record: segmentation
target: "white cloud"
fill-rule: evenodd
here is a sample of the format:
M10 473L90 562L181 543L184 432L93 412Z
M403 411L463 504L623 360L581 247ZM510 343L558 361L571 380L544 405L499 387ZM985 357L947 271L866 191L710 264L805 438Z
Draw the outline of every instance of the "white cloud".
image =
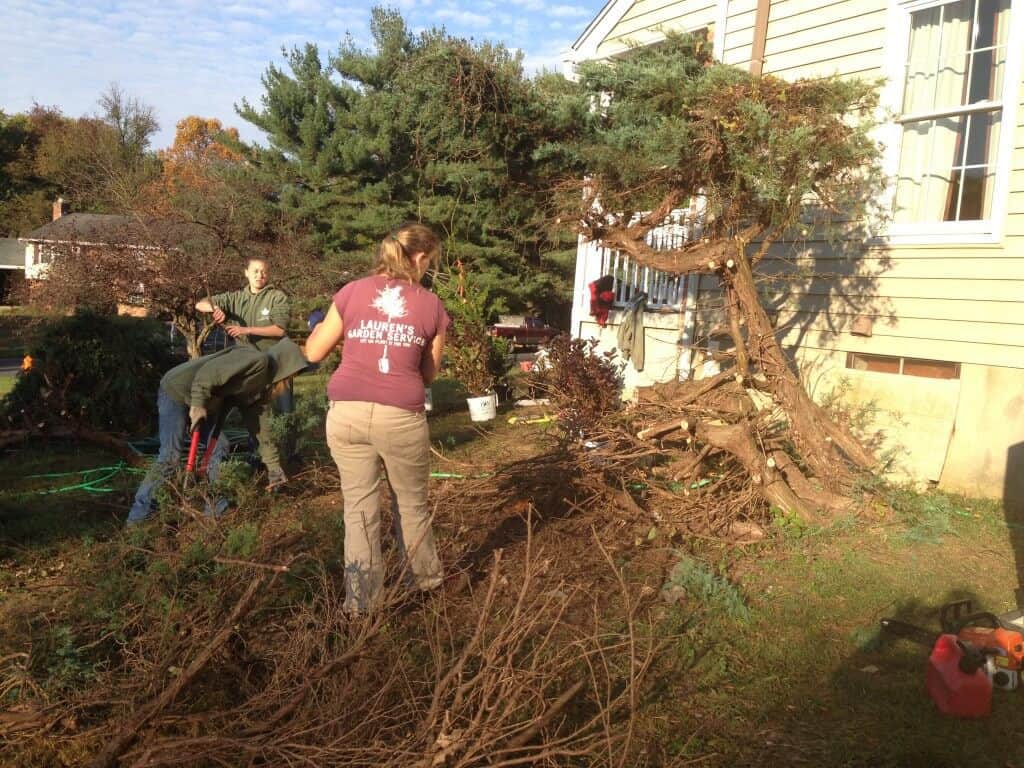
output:
M247 4L236 3L222 7L223 12L230 15L242 16L249 18L268 19L273 16L272 11L268 8L256 6L252 4Z
M222 4L205 0L108 0L104 3L76 0L3 0L0 49L18 52L6 57L0 68L0 109L9 113L28 109L33 102L60 107L67 115L94 114L98 96L112 80L157 109L162 126L157 145L170 144L176 121L191 113L214 117L238 127L246 138L255 138L258 132L237 118L232 107L244 97L257 104L262 90L259 78L271 62L281 65L281 45L317 43L325 61L349 32L361 47L368 47L370 8L381 0L227 0ZM391 0L384 4L399 8L413 31L443 24L454 34L487 37L524 51L526 71L559 67L559 54L603 6L604 0L548 6L541 0Z
M589 18L593 14L588 10L575 5L555 5L547 8L546 12L549 16L557 18Z
M472 27L487 27L491 25L492 21L491 17L469 11L462 10L455 8L447 8L437 11L435 15L439 18L444 19L450 19L465 26Z

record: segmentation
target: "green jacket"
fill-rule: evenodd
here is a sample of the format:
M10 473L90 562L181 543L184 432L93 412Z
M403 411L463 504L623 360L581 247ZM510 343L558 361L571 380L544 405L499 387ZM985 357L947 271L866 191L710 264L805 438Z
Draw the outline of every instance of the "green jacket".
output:
M304 369L308 364L297 345L289 339L281 339L263 353L253 346L240 345L178 365L166 373L161 381L161 386L171 398L185 405L206 407L211 414L221 408L227 402L243 409L261 404L271 385Z
M225 324L247 327L257 327L275 325L287 331L290 312L290 299L282 290L267 286L254 295L247 286L239 290L223 293L211 297L211 303L223 310L226 316ZM253 345L265 352L277 342L280 338L246 335L235 340L239 343Z
M206 407L209 418L219 419L234 407L239 407L244 425L252 436L258 436L261 457L271 472L283 473L277 447L273 441L266 395L271 385L303 370L308 364L297 345L289 339L280 339L264 353L249 345L237 345L225 350L184 363L168 371L161 380L161 387L169 397L182 404Z

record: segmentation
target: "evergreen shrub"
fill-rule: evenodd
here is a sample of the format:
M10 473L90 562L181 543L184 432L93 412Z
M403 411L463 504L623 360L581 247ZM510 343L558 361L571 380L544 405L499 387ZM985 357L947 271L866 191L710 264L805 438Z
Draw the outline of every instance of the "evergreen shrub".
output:
M180 360L173 356L164 326L154 320L104 316L84 311L46 324L28 350L32 360L31 369L20 374L14 387L0 405L0 417L7 427L49 428L60 426L82 426L101 431L134 434L151 434L156 428L156 396L161 376Z

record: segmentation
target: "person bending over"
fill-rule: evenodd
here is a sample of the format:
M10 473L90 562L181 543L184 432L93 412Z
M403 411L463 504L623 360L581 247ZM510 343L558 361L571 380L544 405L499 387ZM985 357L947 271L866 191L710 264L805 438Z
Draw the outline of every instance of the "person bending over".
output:
M158 457L138 488L127 522L132 525L142 522L150 515L155 492L177 470L190 433L199 428L202 440L208 444L211 433L231 408L238 407L251 436L257 432L260 417L275 389L280 389L308 365L298 346L289 339L282 339L264 352L252 346L238 346L180 364L167 372L161 379L157 397L160 446ZM208 465L208 475L211 481L216 480L221 462L228 452L227 440L218 440ZM223 499L207 509L207 513L214 516L222 514L228 503Z

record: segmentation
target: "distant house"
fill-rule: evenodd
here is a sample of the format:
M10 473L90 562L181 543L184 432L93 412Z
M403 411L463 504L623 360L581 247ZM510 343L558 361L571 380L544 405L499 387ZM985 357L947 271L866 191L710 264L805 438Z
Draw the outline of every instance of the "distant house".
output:
M884 429L905 475L952 489L1024 502L1024 115L1022 85L1024 49L1024 0L610 0L563 57L570 77L577 62L618 58L637 45L656 45L669 30L704 34L721 62L789 79L835 75L885 79L881 95L886 121L878 133L892 186L877 203L892 216L885 226L848 243L844 254L822 241L778 245L765 263L785 281L795 267L814 276L775 301L780 341L796 361L810 390L818 396L843 385L848 403L878 405L877 426ZM573 335L600 338L604 347L615 347L615 332L628 299L643 290L650 298L646 314L647 361L644 371L627 370L630 385L702 374L716 363L719 287L711 275L681 280L631 265L626 256L582 242L578 253L572 326ZM614 276L615 306L604 329L589 315L589 284L605 274ZM677 222L655 235L671 241L694 236L700 225L699 211L679 211Z
M33 231L19 240L25 244L23 257L26 277L31 280L44 279L55 255L65 247L78 251L83 248L108 246L116 238L121 241L125 236L125 230L131 224L127 216L81 213L71 213L63 216Z
M88 213L68 213L66 201L58 198L53 204L53 220L18 239L24 245L23 256L25 278L31 281L45 280L55 257L66 256L79 260L81 269L89 269L90 261L89 256L99 251L124 251L142 258L149 252L173 252L189 242L208 240L210 234L200 226L180 223L169 223L154 219L146 220L134 216ZM128 301L119 305L119 312L139 315L145 313L145 287L129 269L111 278L123 282L119 293L128 297Z
M24 277L25 265L24 246L15 238L0 238L0 304L9 303L13 287Z

